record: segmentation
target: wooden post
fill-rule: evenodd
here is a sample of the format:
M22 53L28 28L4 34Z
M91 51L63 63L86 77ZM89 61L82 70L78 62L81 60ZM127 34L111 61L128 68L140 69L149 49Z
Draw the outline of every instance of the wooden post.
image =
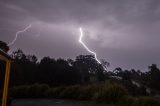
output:
M11 60L7 60L6 63L5 77L4 82L3 94L2 101L2 106L7 106L7 100L8 90L9 80L10 74Z

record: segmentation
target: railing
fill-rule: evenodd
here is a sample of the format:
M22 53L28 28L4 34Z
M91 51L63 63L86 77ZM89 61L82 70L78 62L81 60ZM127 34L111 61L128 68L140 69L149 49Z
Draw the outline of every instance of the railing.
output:
M2 60L6 62L5 76L4 81L3 93L2 98L2 106L7 106L7 101L8 89L10 74L10 69L12 60L10 56L1 50L0 51L0 60Z

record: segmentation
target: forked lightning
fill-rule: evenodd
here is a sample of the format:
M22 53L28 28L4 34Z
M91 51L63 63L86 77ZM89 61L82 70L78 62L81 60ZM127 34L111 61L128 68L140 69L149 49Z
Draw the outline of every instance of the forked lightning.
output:
M16 32L15 38L12 40L13 41L9 43L8 46L12 46L15 42L17 40L18 36L20 33L24 33L26 31L33 26L31 24L24 29Z
M97 54L89 49L82 40L82 39L84 35L83 30L80 26L79 30L80 32L80 36L79 41L84 47L87 51L94 55L95 58L98 63L100 64L102 63L98 60L97 55Z

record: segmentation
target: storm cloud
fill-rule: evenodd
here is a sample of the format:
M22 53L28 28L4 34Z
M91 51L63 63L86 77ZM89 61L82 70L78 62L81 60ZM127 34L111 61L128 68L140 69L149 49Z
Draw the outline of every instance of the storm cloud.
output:
M0 39L8 43L14 38L16 32L25 28L27 25L32 24L32 28L26 32L20 35L15 44L10 47L10 52L21 48L25 53L34 54L41 58L45 56L50 56L56 58L60 57L65 58L74 58L78 55L83 54L89 54L78 41L79 35L78 27L82 27L85 31L85 36L83 39L87 46L94 51L96 51L98 58L102 58L110 62L112 67L120 67L129 69L133 68L140 69L146 69L148 65L153 63L160 64L160 48L159 44L160 38L160 1L158 0L0 0Z

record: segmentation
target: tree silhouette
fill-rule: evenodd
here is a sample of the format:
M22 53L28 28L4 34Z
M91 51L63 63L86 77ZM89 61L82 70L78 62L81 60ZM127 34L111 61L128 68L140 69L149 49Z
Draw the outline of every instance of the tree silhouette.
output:
M93 76L97 77L98 80L103 80L104 78L104 70L101 64L98 63L95 59L93 55L79 55L81 56L77 56L75 62L74 61L74 66L77 67L77 68L80 72L82 76L82 82L88 82L90 81L90 77Z
M160 69L158 69L156 64L152 64L152 65L147 68L149 68L149 72L147 74L149 81L148 81L150 86L156 89L160 89L160 84L156 83L159 82L160 82Z
M5 42L1 41L0 42L0 49L4 51L4 52L8 52L9 51L9 47L8 46Z
M11 84L12 86L21 85L27 85L35 83L40 83L40 84L44 83L49 85L52 86L60 86L78 84L87 84L91 82L98 81L111 80L115 77L108 77L111 76L117 76L118 80L121 80L122 77L122 82L128 89L133 95L137 95L138 90L140 91L144 91L144 89L138 88L134 85L133 86L132 81L135 81L151 88L157 89L158 90L160 89L160 85L156 83L160 81L160 71L156 64L151 64L153 65L149 66L149 71L147 72L141 72L143 71L133 69L129 70L123 70L123 69L119 67L114 70L112 71L114 72L108 72L104 69L104 65L109 66L108 62L101 62L106 64L103 65L99 64L92 55L81 55L77 56L75 60L70 59L66 59L66 60L61 58L57 59L46 57L42 58L38 63L37 59L38 60L36 56L34 55L27 55L20 49L12 53L12 55L11 55L14 60L12 64L11 77ZM0 66L1 70L4 69L4 66ZM146 94L142 92L138 94Z

